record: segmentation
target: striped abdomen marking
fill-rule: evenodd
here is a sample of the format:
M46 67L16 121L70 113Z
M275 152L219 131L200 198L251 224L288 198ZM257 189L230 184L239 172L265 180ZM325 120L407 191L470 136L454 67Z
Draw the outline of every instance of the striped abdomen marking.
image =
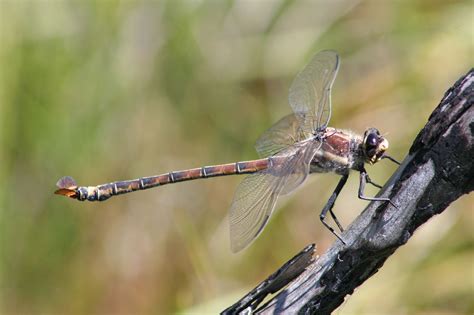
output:
M159 175L130 180L113 182L96 186L82 187L78 187L73 198L80 200L99 201L105 200L113 196L151 188L172 183L204 178L230 175L254 173L265 169L273 162L268 158L263 159L210 166L166 173Z

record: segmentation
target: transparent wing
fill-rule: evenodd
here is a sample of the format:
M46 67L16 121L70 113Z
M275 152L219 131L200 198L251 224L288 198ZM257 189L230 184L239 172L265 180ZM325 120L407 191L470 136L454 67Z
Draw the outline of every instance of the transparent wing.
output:
M289 94L289 102L294 112L300 123L300 127L306 132L311 132L327 125L331 115L331 88L337 74L339 66L339 55L334 51L327 51L318 52L307 65L297 76L290 87Z
M229 217L230 223L230 228L231 248L233 252L238 252L247 246L260 234L267 223L275 206L278 196L291 192L303 183L309 172L309 164L320 144L315 141L307 141L288 148L281 152L276 156L272 157L272 166L260 172L247 176L240 184L237 189L231 205Z
M238 187L231 206L229 215L230 225L230 231L231 249L234 253L240 251L251 243L260 233L267 222L274 208L278 195L277 187L281 184L277 178L272 178L272 176L264 172L248 175Z
M294 114L291 114L284 117L277 122L270 128L264 132L256 142L255 147L260 157L266 157L271 156L296 143L305 139L311 135L309 134L305 134L298 125L300 125L298 120Z

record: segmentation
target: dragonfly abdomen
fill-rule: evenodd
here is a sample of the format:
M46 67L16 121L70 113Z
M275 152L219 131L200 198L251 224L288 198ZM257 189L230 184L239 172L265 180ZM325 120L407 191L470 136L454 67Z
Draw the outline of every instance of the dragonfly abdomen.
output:
M207 166L185 170L169 172L164 174L130 180L113 182L96 186L78 186L73 179L69 177L65 177L59 180L57 184L59 188L55 193L82 201L86 200L91 201L103 201L108 199L113 196L151 188L168 184L204 178L231 175L245 174L254 173L266 169L271 163L269 158L256 160L230 163L212 166Z

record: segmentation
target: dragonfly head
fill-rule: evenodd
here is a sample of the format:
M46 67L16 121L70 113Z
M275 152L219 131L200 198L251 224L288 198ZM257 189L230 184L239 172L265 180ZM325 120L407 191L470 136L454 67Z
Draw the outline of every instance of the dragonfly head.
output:
M370 164L373 164L381 160L384 156L385 151L388 149L389 145L388 140L382 136L378 130L374 128L370 128L365 131L363 140L362 147L366 162Z

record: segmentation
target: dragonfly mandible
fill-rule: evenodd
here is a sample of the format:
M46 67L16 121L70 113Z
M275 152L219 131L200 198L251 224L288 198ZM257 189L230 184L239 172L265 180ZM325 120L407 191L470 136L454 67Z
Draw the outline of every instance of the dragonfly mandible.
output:
M368 128L362 136L347 130L333 128L328 126L331 115L331 89L339 68L339 55L334 51L327 50L317 53L300 73L296 77L289 90L289 100L293 113L284 117L261 135L255 146L261 158L256 160L209 166L170 172L159 175L109 183L96 186L78 186L70 176L62 177L57 183L58 189L54 193L82 201L104 201L113 196L178 182L197 179L229 175L248 174L238 186L229 210L231 248L233 252L238 252L248 246L264 229L275 207L278 197L292 192L303 183L310 173L333 172L341 176L339 183L320 214L320 220L340 241L344 243L340 235L325 220L328 211L341 232L343 228L332 210L337 197L347 180L351 169L360 172L360 183L358 197L365 200L391 202L388 198L366 197L364 193L366 182L380 188L382 187L372 182L365 169L365 164L373 164L385 158L399 164L396 160L386 154L389 144L387 139L375 128Z

